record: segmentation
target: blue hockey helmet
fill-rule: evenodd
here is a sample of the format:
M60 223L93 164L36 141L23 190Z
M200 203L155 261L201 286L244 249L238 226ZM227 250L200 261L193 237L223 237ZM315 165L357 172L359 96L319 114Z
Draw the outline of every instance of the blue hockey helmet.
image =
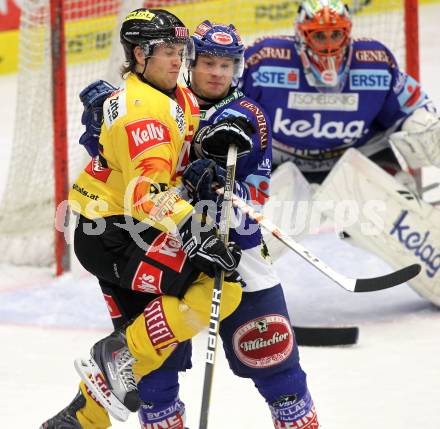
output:
M207 19L198 25L192 37L194 44L196 61L198 55L215 56L231 58L234 60L234 70L233 78L238 79L242 75L244 67L244 52L245 48L238 32L232 24L227 25L212 23ZM190 66L195 63L189 63Z

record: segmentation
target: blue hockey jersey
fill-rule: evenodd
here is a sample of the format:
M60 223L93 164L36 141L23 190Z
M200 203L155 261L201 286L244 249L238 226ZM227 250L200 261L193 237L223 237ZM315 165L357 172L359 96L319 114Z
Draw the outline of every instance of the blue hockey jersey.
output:
M370 39L354 40L351 61L342 91L338 92L321 92L315 87L308 84L301 61L295 47L295 37L264 37L246 50L245 57L246 63L245 72L240 83L243 92L252 99L260 103L269 116L272 123L273 141L273 162L278 164L287 160L294 161L303 172L318 172L330 170L343 153L350 147L357 147L368 156L381 150L387 145L387 139L378 137L398 128L405 118L418 108L428 104L429 100L417 81L400 70L391 52L380 42Z
M247 97L239 90L235 90L230 95L206 110L201 105L201 114L200 129L207 125L213 124L228 117L244 116L252 122L256 131L252 136L253 146L251 152L239 158L237 162L234 193L258 210L262 209L269 196L269 187L272 164L272 145L271 126L267 115L257 103ZM244 281L248 287L245 292L272 287L280 282L278 278L271 267L271 263L264 245L260 228L258 224L236 209L229 239L239 244L243 252L238 269Z
M236 90L230 95L207 110L201 109L200 129L208 125L214 124L223 119L233 117L243 116L251 121L256 131L252 136L253 144L251 152L237 159L235 183L235 194L249 203L259 211L269 196L269 186L272 163L271 130L271 126L265 113L258 104L248 98L240 90ZM240 227L231 230L230 240L238 243L242 249L248 249L261 244L261 232L254 222L246 217L240 223ZM240 218L240 214L236 209L236 215Z

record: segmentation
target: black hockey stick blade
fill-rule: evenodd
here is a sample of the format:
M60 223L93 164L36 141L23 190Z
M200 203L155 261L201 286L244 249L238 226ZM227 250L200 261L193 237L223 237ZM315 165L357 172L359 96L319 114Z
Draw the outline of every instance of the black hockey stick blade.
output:
M299 346L310 346L314 347L325 346L342 346L353 345L357 343L359 335L359 328L356 326L327 327L311 326L307 327L299 326L293 326L293 328L297 342Z
M377 291L393 287L400 284L404 283L418 275L421 270L421 264L413 264L399 270L386 275L381 276L372 278L361 279L357 279L355 285L354 292L366 292Z

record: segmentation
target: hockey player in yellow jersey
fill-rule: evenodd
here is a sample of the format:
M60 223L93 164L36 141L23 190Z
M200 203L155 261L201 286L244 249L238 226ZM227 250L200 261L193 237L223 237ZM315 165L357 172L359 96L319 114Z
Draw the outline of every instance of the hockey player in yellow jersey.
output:
M199 113L197 102L191 92L176 83L183 58L193 56L192 42L187 29L177 17L165 10L149 10L142 8L131 12L123 22L120 35L126 58L123 84L105 101L103 110L104 122L100 131L99 150L74 183L69 194L69 203L78 220L74 242L75 252L82 265L98 279L116 331L93 346L90 359L78 359L75 364L83 380L78 394L70 405L42 425L42 429L105 429L111 425L106 409L117 419L126 420L130 411L136 411L140 404L137 382L145 375L160 367L183 370L191 364L181 359L189 345L187 341L209 323L214 275L217 270L225 271L227 280L223 287L220 314L222 319L236 310L241 298L241 288L236 270L242 251L233 244L226 246L216 237L214 223L197 212L179 193L181 175L188 162L190 140L198 127Z

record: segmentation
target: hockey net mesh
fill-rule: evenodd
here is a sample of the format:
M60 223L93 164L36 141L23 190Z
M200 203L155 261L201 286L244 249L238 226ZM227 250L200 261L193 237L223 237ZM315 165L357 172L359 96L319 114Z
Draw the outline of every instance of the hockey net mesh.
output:
M27 265L48 266L54 263L54 178L50 43L50 17L49 0L24 0L21 17L19 45L19 65L16 119L12 156L9 166L8 178L0 208L0 261ZM65 29L67 60L67 95L69 178L70 184L87 162L87 153L77 142L83 130L80 120L82 109L78 96L81 89L95 79L106 79L115 84L119 81L118 71L123 62L118 32L120 23L125 15L131 10L141 6L165 8L176 14L192 31L201 20L208 18L215 22L234 23L242 35L245 43L250 43L257 37L272 34L292 34L298 2L281 0L155 0L144 2L137 0L65 0ZM354 35L377 38L390 47L403 67L405 59L404 24L403 0L355 1L347 2L354 12Z

